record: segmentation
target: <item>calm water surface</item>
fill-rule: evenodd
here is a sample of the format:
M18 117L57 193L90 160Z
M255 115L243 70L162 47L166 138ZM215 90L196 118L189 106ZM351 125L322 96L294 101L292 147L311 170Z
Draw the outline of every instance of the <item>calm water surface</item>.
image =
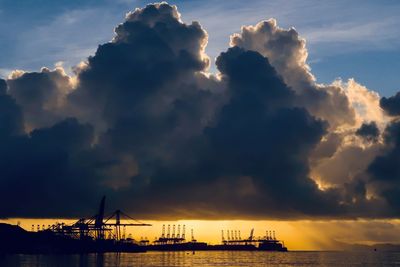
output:
M97 267L106 266L180 266L240 266L400 266L400 253L390 252L291 252L284 253L276 252L249 252L209 251L207 252L197 252L194 254L191 252L165 252L129 253L113 253L99 254L77 255L16 255L0 256L0 266L14 266L39 267L43 266L47 267L68 266L93 266Z

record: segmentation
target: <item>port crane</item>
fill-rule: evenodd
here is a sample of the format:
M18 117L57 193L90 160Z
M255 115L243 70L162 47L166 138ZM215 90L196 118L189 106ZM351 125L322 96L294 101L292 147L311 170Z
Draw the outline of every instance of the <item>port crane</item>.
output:
M164 225L162 227L162 232L161 237L155 240L154 243L158 245L173 244L179 244L185 242L186 238L185 231L186 233L186 226L184 225L181 226L180 224L176 225L171 225L168 224L168 226ZM193 229L192 231L192 242L193 240ZM172 226L172 233L171 230L171 226Z
M133 226L152 226L150 224L139 222L120 210L116 210L107 217L105 215L105 195L101 200L97 214L89 218L81 218L76 222L71 225L60 224L52 225L50 228L51 231L61 234L70 236L74 238L85 239L89 239L102 240L106 239L106 234L118 241L125 239L125 228ZM135 221L135 223L126 223L122 222L122 218Z

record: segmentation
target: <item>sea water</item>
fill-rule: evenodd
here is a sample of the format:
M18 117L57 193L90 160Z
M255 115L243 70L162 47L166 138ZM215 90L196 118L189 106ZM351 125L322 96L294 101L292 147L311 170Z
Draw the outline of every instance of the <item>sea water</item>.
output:
M52 267L77 266L92 266L96 267L107 266L113 267L124 266L228 266L232 267L237 266L400 266L400 252L381 252L377 251L365 252L270 252L260 251L246 252L224 251L199 251L191 252L157 252L135 253L116 253L94 254L70 255L4 255L0 256L0 266Z

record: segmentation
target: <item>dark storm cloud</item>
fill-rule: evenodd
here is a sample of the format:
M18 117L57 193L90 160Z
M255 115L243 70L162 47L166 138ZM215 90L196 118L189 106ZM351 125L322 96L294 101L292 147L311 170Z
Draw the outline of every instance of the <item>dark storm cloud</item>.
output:
M94 57L90 57L88 61L88 67L79 74L79 87L70 97L71 103L81 110L83 106L87 107L85 116L91 121L97 121L105 123L107 128L116 124L119 120L130 119L141 116L144 121L150 122L152 117L162 116L179 98L193 93L197 94L194 72L205 70L208 65L208 58L202 58L202 50L206 44L207 36L205 32L196 21L189 25L184 24L178 20L178 13L175 7L163 4L150 5L145 8L128 14L125 22L121 24L115 29L116 35L112 42L100 45Z
M50 126L61 119L66 116L60 114L59 108L63 105L64 99L67 94L71 89L71 85L70 78L64 73L62 69L57 69L52 71L44 67L40 72L22 73L14 72L7 81L9 88L9 93L21 107L24 115L26 129L29 130L37 128Z
M372 122L368 123L363 123L359 129L357 129L356 134L356 135L360 136L369 141L376 141L378 138L380 134L379 128L377 126L375 122Z
M279 213L279 209L267 208L274 204L285 210L289 208L306 214L319 213L326 207L328 195L320 193L314 181L307 176L309 172L307 158L314 147L320 140L327 128L327 124L313 117L304 109L293 106L295 94L283 82L265 57L256 52L233 47L217 59L217 66L227 81L231 94L230 101L222 109L216 125L207 129L206 133L212 147L212 153L223 171L220 176L240 176L251 177L257 193L253 197L259 200L259 204L255 207L261 215L262 210L268 213ZM317 201L321 203L319 208L312 204Z
M400 122L396 121L388 125L383 135L384 136L385 150L381 155L377 156L367 169L371 176L372 181L377 184L377 190L382 197L388 202L390 207L397 216L400 214L400 175L400 168L399 164L400 156Z
M5 95L7 92L7 84L5 80L1 79L0 80L0 95Z
M121 208L137 217L148 218L289 218L349 216L381 216L385 211L366 199L366 179L358 179L339 186L321 190L310 174L310 161L334 156L344 138L332 130L354 123L355 115L343 90L337 86L322 86L316 84L305 62L306 51L303 42L294 30L284 31L267 21L254 30L237 35L232 47L218 57L216 64L220 72L217 77L206 73L210 61L204 53L208 35L197 22L186 24L181 21L176 7L162 3L149 5L128 14L125 21L116 27L114 40L99 46L94 56L75 68L76 84L60 68L53 71L45 69L38 73L15 72L6 83L0 79L0 164L1 176L0 201L9 203L6 208L0 210L0 216L59 217L89 215L89 207L103 194L107 194L111 207ZM365 136L371 136L371 132L361 127L359 131Z
M400 212L399 206L400 202L399 194L400 192L400 168L398 163L400 159L400 123L397 119L393 119L387 126L383 133L383 140L384 144L382 153L380 153L368 167L368 171L371 175L371 180L378 184L378 192L386 199L393 209L395 209L397 213ZM400 115L400 94L399 92L389 98L383 97L380 102L381 107L390 115L395 116Z
M392 122L386 129L384 133L384 141L388 150L382 155L378 156L370 166L369 171L374 175L374 179L385 181L395 181L399 180L400 176L400 167L398 164L398 159L400 159L400 139L399 141L400 133L400 122Z
M381 108L385 110L389 115L395 116L400 115L400 92L399 92L395 95L388 98L385 97L381 98L380 103Z
M101 180L97 179L93 172L94 168L89 156L89 151L93 137L93 130L91 126L80 124L74 119L66 119L49 128L34 130L29 136L25 135L3 137L0 143L0 169L2 170L0 194L0 200L3 204L0 210L0 217L17 217L21 216L28 217L58 217L74 215L83 215L83 213L92 212L90 204L94 205L97 201L91 198L95 196L100 197L105 191L98 193L101 188Z
M65 178L71 176L71 183L80 178L83 182L74 184L78 192L86 192L85 198L98 198L97 191L108 192L102 186L112 189L123 187L127 193L110 196L111 200L128 203L138 184L146 184L153 172L161 172L163 164L177 163L192 155L188 152L195 147L196 136L201 134L204 127L212 118L220 103L225 98L218 93L223 90L223 84L199 72L206 69L208 65L208 58L202 54L207 40L207 35L197 22L187 25L179 21L176 8L165 4L156 4L128 14L126 21L116 28L117 35L112 42L99 46L95 56L89 58L87 66L77 69L79 84L68 96L65 109L83 120L94 124L98 130L96 139L98 143L91 143L92 147L83 151L85 157L81 158L81 153L66 153L63 148L61 156L54 155L54 166L61 164L57 178L51 177L63 183ZM47 100L41 93L47 89L49 94L58 89L54 87L47 71L39 73L25 73L9 81L16 97L26 101L19 101L23 108L41 112L42 107L41 103ZM37 187L45 186L40 191L59 191L58 183L50 183L50 175L44 174ZM75 196L66 186L63 205L67 203L67 195ZM39 140L46 143L50 148L57 145L44 137ZM32 209L28 216L43 216L39 210ZM34 93L38 100L30 102L27 95ZM32 132L32 139L39 142L35 134L39 129ZM37 88L30 88L24 83L28 81ZM29 210L20 210L20 214L26 216ZM77 215L67 210L65 216ZM32 161L33 167L43 162ZM174 189L179 191L179 184L175 184ZM79 173L73 173L81 171L88 177L84 177ZM16 188L13 188L13 192L22 192ZM34 197L28 194L26 200ZM152 213L160 212L153 208ZM32 175L38 174L32 169ZM64 129L67 134L71 129ZM29 184L34 192L35 187ZM21 185L25 179L20 179ZM132 184L132 189L126 188ZM163 201L160 196L157 201ZM50 213L43 210L43 214ZM41 158L38 154L35 159ZM138 177L143 177L142 182ZM106 129L104 133L99 132Z
M246 49L256 51L268 58L271 64L283 78L285 83L293 89L297 95L295 100L298 105L306 108L313 115L329 122L331 128L335 128L341 126L354 123L355 117L354 111L350 107L349 101L342 89L337 86L316 84L315 78L310 71L310 68L306 62L308 54L305 44L305 40L300 37L297 31L293 27L287 30L278 27L275 19L260 22L254 26L246 26L242 27L240 34L234 34L231 38L231 44Z
M381 197L386 200L389 205L391 212L397 216L400 214L400 168L398 163L400 159L400 123L397 119L393 119L387 126L383 134L383 139L384 143L383 150L371 163L368 168L368 172L371 176L371 180L376 186L376 190ZM400 93L395 93L397 94L389 98L383 97L380 102L381 107L391 116L396 116L400 114Z
M326 209L331 213L337 213L340 206L336 201L337 195L333 192L321 193L314 181L308 177L308 155L325 132L327 124L311 116L305 109L294 107L293 102L295 95L291 89L287 87L271 66L266 58L258 53L235 47L224 53L217 59L217 65L229 92L229 99L209 126L201 133L183 141L175 142L167 158L162 161L155 153L149 153L149 149L153 147L151 134L138 140L145 145L142 153L138 155L139 171L143 165L147 171L132 178L132 189L128 188L124 199L139 204L131 208L135 213L144 214L154 213L168 217L183 216L192 218L200 216L211 218L232 217L270 217L274 216L287 217L310 215L327 216ZM119 128L118 137L129 128L126 123ZM199 99L188 99L193 106ZM158 152L165 145L155 140L159 145ZM108 137L112 137L117 133L113 131L108 133ZM162 132L155 135L162 138ZM177 111L188 113L186 109ZM131 140L130 145L137 141ZM130 135L134 140L136 136Z
M19 107L13 98L6 94L7 90L7 85L4 80L0 79L0 142L1 138L19 134L23 133L24 129L23 122L23 116L21 111Z

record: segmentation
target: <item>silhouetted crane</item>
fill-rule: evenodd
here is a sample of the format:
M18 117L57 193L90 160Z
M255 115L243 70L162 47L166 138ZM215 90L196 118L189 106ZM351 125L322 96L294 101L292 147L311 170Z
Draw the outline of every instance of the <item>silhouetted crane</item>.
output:
M121 227L125 227L134 226L151 226L151 224L142 223L137 221L131 217L120 210L116 210L109 216L105 218L105 196L103 196L100 203L98 211L96 215L90 218L84 218L80 219L76 222L70 226L62 224L57 225L53 225L50 230L57 233L68 235L82 239L89 238L93 238L97 240L105 239L105 232L112 233L112 229L115 232L114 239L119 240L126 235L121 233ZM137 223L122 223L121 220L123 216L127 219L135 221ZM115 219L114 223L111 219Z

